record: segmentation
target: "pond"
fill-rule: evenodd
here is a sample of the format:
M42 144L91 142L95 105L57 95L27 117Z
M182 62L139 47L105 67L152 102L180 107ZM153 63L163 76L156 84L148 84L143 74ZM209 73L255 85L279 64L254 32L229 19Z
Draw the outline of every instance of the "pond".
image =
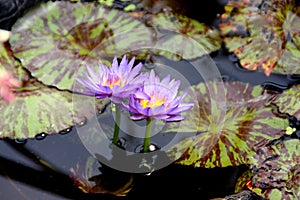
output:
M0 44L0 98L1 120L0 127L0 199L123 199L152 198L177 198L181 196L206 200L221 199L300 199L300 140L299 67L300 49L299 45L300 9L298 1L236 0L201 2L199 6L195 1L144 0L54 1L0 1L0 34L8 32L10 37Z

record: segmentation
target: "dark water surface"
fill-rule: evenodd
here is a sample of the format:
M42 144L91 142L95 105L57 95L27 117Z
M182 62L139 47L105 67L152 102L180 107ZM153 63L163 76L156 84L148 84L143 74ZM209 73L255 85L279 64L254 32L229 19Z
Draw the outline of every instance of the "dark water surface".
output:
M91 199L140 199L145 197L156 199L161 199L163 194L167 199L172 198L177 198L181 196L203 200L220 197L224 197L233 193L236 180L247 168L247 166L208 169L170 164L164 168L154 172L150 175L138 174L131 174L115 171L99 164L99 174L93 175L102 175L103 179L107 181L106 185L107 189L113 189L121 183L126 181L132 175L134 178L132 190L124 197L119 197L108 194L90 194L84 193L76 187L74 185L70 178L70 168L74 167L79 162L84 163L86 159L90 154L83 145L74 128L69 133L45 136L41 135L34 139L23 141L17 141L8 139L0 140L0 200L24 200L22 199L38 200ZM217 52L212 53L211 57L216 65L224 80L233 81L237 80L250 83L254 85L261 85L279 91L286 89L300 82L300 77L272 74L267 78L263 72L246 71L239 66L237 58L232 55L221 50ZM194 5L196 1L187 0L189 1L178 1L178 5L185 5L181 11L191 17L208 24L212 24L216 22L216 16L222 12L225 1L208 1L196 9ZM12 0L9 4L6 0L0 0L0 28L9 30L17 17L27 9L39 1L16 1ZM194 76L193 68L182 67L190 64L184 61L174 62L157 57L157 61L172 66L188 79L191 84L195 84L204 81ZM169 140L170 135L157 136L153 141L158 146L163 146L164 140ZM130 143L131 146L136 147L141 144L142 140L131 140L127 138L126 142Z

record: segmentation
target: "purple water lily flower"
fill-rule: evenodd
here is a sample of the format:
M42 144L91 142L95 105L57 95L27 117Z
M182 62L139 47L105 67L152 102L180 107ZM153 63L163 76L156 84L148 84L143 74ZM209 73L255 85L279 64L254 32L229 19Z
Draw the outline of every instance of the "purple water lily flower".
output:
M149 77L144 83L144 85L140 88L133 94L131 94L128 103L127 108L132 114L130 118L134 120L148 119L149 118L154 119L158 119L168 121L179 121L185 118L180 114L192 108L194 104L192 103L183 103L182 100L187 94L181 96L177 96L180 81L170 80L170 75L167 75L164 79L160 80L158 76L157 77L152 69L149 76Z
M143 64L140 63L134 67L133 65L136 58L132 58L129 63L125 55L124 55L119 65L116 57L115 56L111 67L107 67L107 66L100 62L99 63L99 70L97 74L89 67L87 66L88 74L84 74L85 78L76 80L84 86L88 90L83 92L84 94L96 96L94 97L98 98L104 98L108 97L112 102L117 103L121 103L123 98L128 98L130 94L143 85L144 80L149 76L145 74L139 74Z

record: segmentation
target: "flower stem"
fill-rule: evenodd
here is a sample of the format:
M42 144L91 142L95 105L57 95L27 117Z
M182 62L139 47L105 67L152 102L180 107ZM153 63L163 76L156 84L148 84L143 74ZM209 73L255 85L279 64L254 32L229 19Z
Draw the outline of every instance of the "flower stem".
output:
M119 128L120 123L121 113L120 109L120 105L118 104L114 104L115 106L116 117L115 118L115 123L114 130L113 139L112 143L116 145L117 145L118 139L119 139L119 135L120 127Z
M152 129L152 126L153 122L151 118L149 118L151 117L147 118L146 129L145 135L143 148L143 152L149 152L150 141Z

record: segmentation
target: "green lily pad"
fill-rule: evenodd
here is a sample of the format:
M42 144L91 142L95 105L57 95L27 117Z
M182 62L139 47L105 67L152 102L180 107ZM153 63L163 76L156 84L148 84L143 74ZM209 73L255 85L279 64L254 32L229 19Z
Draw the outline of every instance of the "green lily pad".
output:
M165 131L179 132L177 134L193 131L197 128L198 135L183 140L168 151L169 156L179 164L210 168L217 167L236 166L249 163L249 158L255 154L255 149L264 145L274 139L283 135L288 123L287 116L277 116L273 111L274 108L264 104L270 97L268 93L262 94L263 91L261 86L252 86L248 84L240 82L229 82L224 85L220 82L211 82L209 83L201 83L193 87L189 90L190 96L186 101L194 101L196 106L189 112L182 115L186 118L180 124L179 129L177 123L171 123L167 126Z
M34 81L28 83L15 93L16 97L14 101L8 105L0 102L1 122L0 124L1 130L0 138L8 137L13 138L32 138L38 134L42 133L53 134L77 124L80 124L100 112L105 101L96 99L93 97L89 97L81 95L73 94L67 91L60 91L54 88L50 88Z
M14 95L16 96L13 102L7 105L4 101L0 100L1 123L0 124L0 138L10 137L11 138L32 138L41 133L53 134L66 129L72 126L80 123L90 118L99 112L106 103L107 105L107 100L99 100L92 97L76 94L66 91L60 91L55 88L46 86L34 79L29 77L26 71L22 67L19 62L15 60L10 51L8 46L0 43L0 53L1 67L11 72L17 80L18 78L22 84L20 88L14 90Z
M53 2L41 3L34 9L26 13L24 17L20 18L12 28L12 36L10 41L14 55L21 60L22 64L37 78L45 84L55 86L61 89L72 90L72 85L81 68L87 64L97 66L98 60L104 60L130 52L132 56L138 56L140 50L145 46L149 46L150 31L138 20L130 16L129 13L107 8L97 3L71 3L66 1L58 2Z
M254 175L251 183L254 187L259 188L263 190L262 194L264 198L271 199L298 199L300 195L300 141L297 139L291 139L275 145L260 148L254 156L252 160L252 167Z
M225 12L221 17L221 22L219 26L221 31L222 35L226 37L224 40L229 51L235 53L240 60L241 67L251 70L264 70L265 74L270 76L270 72L282 74L300 73L299 64L299 48L300 42L299 38L300 22L300 7L295 5L292 1L242 1L238 4L235 0L230 0L225 7Z
M170 59L176 60L185 59L192 59L200 57L203 55L208 54L221 48L221 43L222 41L219 32L216 28L211 27L183 15L170 13L160 13L155 15L152 15L150 19L147 23L151 26L155 28L156 33L158 42L157 48L158 49L154 50L155 54L162 55Z
M292 116L294 116L298 119L300 119L300 101L299 103L300 95L300 85L296 85L288 89L281 93L276 95L272 102L273 103L277 105L280 112L282 113L286 113Z

